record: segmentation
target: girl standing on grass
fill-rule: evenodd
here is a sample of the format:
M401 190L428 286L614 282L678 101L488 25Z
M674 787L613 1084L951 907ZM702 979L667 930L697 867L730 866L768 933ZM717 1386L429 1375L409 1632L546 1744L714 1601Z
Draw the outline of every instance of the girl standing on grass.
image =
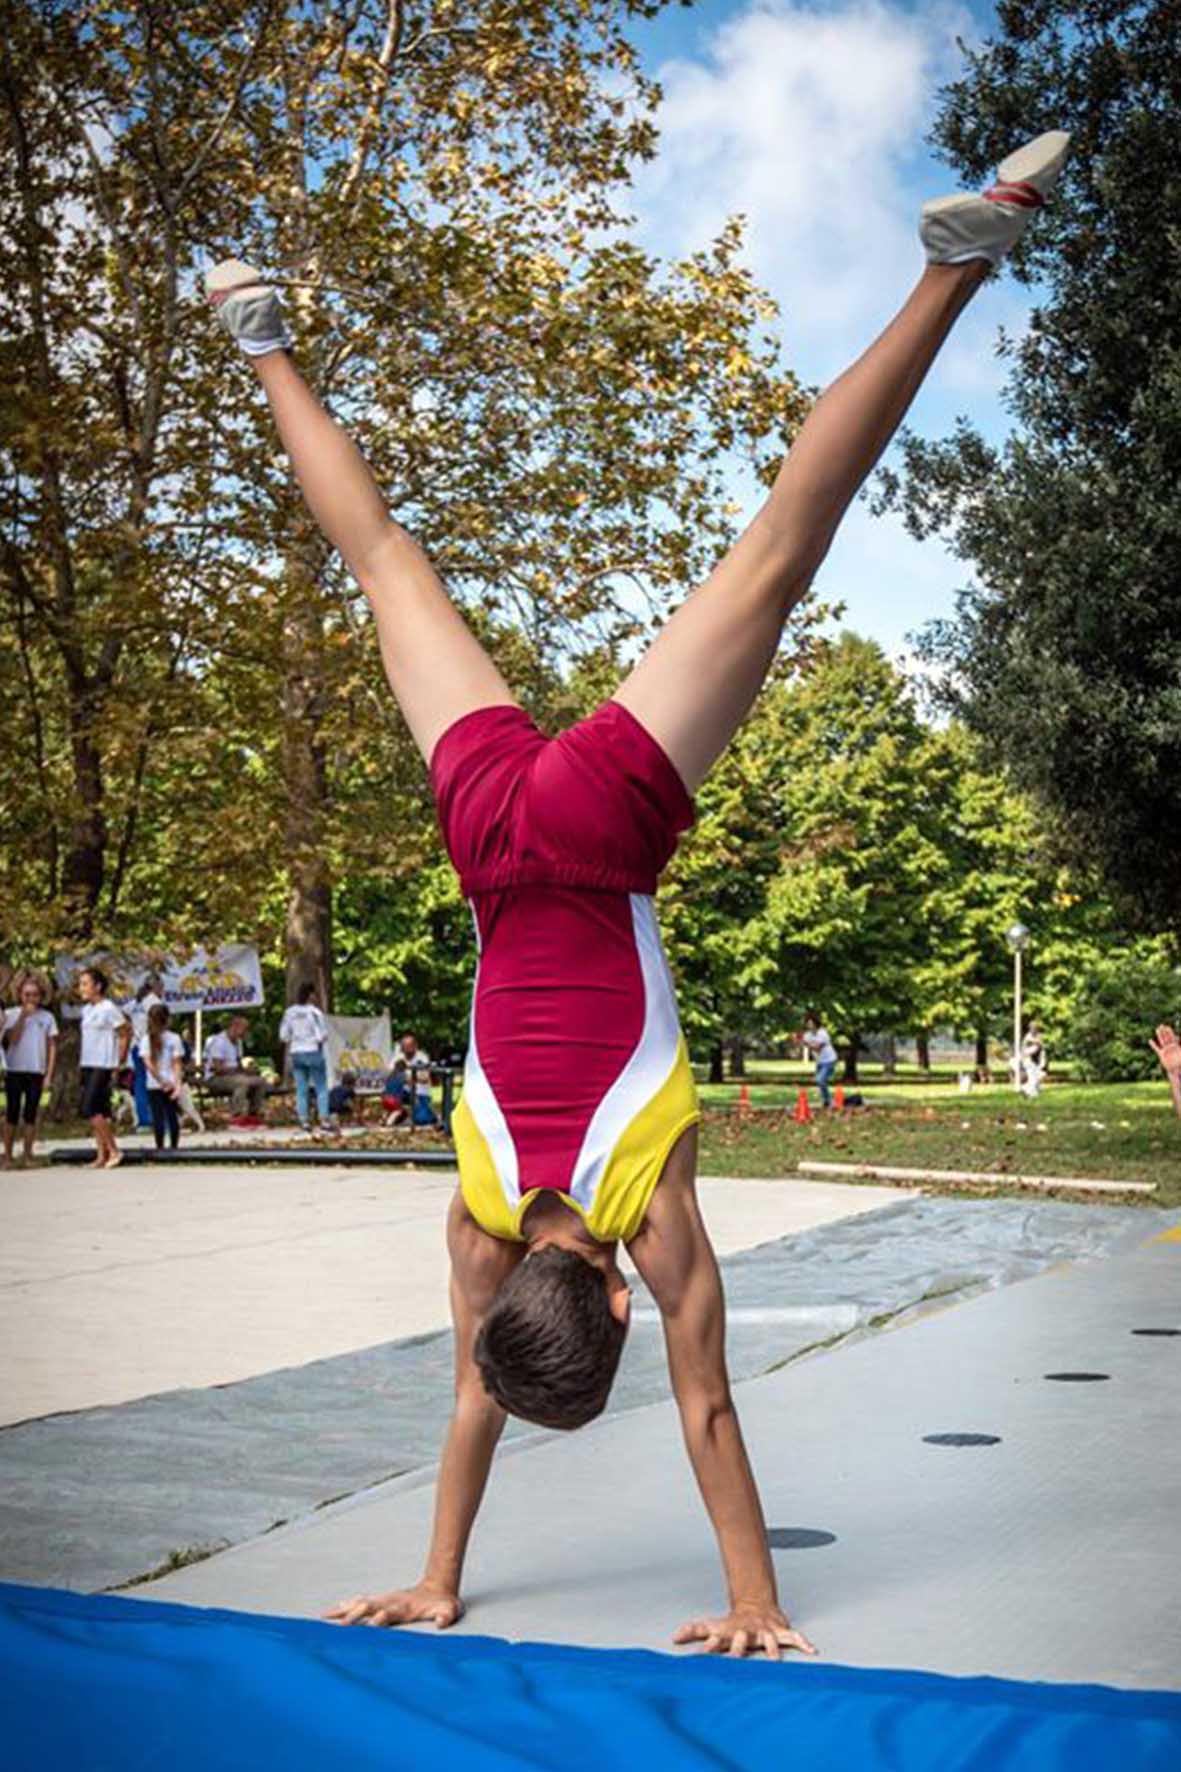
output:
M80 1062L81 1096L81 1116L89 1120L96 1143L96 1156L89 1166L113 1168L121 1164L124 1156L115 1139L112 1110L112 1082L114 1073L125 1065L132 1030L129 1020L107 994L108 978L99 967L86 967L79 975L79 993L83 1001Z
M158 1002L148 1010L146 1035L139 1046L146 1073L146 1084L156 1149L163 1150L166 1130L171 1150L177 1150L179 1142L179 1098L183 1085L183 1043L179 1035L170 1028L170 1011L164 1003Z
M38 1110L42 1094L50 1088L56 1063L58 1028L55 1017L43 1006L44 988L38 977L28 975L20 985L17 1005L3 1012L0 1039L4 1048L6 1110L3 1135L3 1164L6 1169L12 1165L16 1128L23 1121L23 1165L32 1163Z

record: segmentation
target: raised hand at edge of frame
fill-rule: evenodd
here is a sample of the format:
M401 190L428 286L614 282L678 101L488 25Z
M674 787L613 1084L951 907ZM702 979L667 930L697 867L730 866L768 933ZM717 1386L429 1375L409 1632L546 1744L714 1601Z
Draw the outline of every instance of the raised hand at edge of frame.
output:
M1181 1042L1172 1027L1167 1024L1157 1026L1155 1038L1148 1042L1167 1074L1171 1075L1181 1074Z

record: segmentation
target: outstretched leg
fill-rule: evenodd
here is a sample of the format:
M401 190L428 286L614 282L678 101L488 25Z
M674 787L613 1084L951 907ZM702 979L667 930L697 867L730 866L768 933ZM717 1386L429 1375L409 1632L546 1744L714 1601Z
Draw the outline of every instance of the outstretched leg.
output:
M707 580L678 609L615 695L661 743L691 792L695 790L748 712L775 654L786 617L807 590L853 497L891 439L958 315L987 275L988 265L979 259L960 265L928 266L901 312L863 356L824 392L809 414L761 511Z
M282 335L282 319L273 293L253 282L247 268L230 262L210 275L212 298L238 307L230 328L243 344L267 396L284 447L313 518L347 563L373 609L385 671L413 736L428 762L442 731L463 715L489 705L516 705L501 674L463 620L421 547L388 513L376 482L358 448L320 403L279 341L257 339L259 323Z
M901 312L858 362L828 389L809 415L761 512L707 582L680 607L616 696L662 744L692 792L746 715L774 655L786 615L807 590L853 497L894 433L955 320L991 267L999 263L1054 186L1067 156L1069 136L1051 130L1013 152L1000 164L998 182L981 196L960 193L925 204L919 229L929 265Z

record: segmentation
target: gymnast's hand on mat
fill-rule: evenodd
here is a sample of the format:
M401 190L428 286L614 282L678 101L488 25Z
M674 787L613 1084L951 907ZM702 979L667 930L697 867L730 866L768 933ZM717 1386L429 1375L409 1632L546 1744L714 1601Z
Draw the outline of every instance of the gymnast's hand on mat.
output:
M767 1605L734 1607L726 1616L697 1619L684 1624L675 1632L672 1641L677 1644L704 1642L705 1653L727 1653L734 1658L763 1650L769 1659L781 1660L783 1649L795 1649L811 1655L818 1653L814 1645L799 1631L792 1626L788 1618L777 1606Z
M434 1622L439 1630L457 1623L464 1613L464 1604L458 1595L443 1588L421 1582L410 1589L393 1591L377 1596L359 1596L341 1602L323 1615L325 1620L347 1625L361 1624L371 1626L388 1627L417 1622Z

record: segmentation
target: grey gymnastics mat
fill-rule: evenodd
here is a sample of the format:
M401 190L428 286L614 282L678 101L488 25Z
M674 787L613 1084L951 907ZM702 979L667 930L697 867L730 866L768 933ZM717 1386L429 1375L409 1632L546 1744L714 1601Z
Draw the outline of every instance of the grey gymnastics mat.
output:
M453 1356L451 1330L440 1330L207 1387L181 1389L20 1423L0 1430L0 1578L88 1589L133 1584L159 1570L258 1536L337 1499L435 1464L451 1412ZM1150 1216L1138 1209L1088 1207L1048 1201L912 1199L724 1256L729 1371L734 1381L756 1377L815 1347L874 1330L897 1316L1022 1279L1063 1259L1088 1260L1142 1239ZM632 1328L609 1404L612 1412L642 1407L669 1396L660 1316L638 1280ZM506 1442L529 1430L510 1422Z
M1181 1233L1147 1217L1139 1246L1086 1265L1066 1266L738 1386L737 1400L766 1504L785 1603L830 1661L859 1665L1148 1687L1181 1686L1181 1545L1176 1522L1177 1471L1181 1466L1181 1335L1137 1332L1181 1330ZM723 1602L713 1541L683 1453L674 1406L663 1403L605 1419L574 1436L521 1443L497 1461L464 1582L469 1608L461 1632L589 1645L666 1647L676 1625ZM432 1480L418 1472L138 1590L147 1598L311 1617L341 1596L408 1583L417 1575L431 1520ZM985 1436L982 1444L929 1444L928 1435Z

